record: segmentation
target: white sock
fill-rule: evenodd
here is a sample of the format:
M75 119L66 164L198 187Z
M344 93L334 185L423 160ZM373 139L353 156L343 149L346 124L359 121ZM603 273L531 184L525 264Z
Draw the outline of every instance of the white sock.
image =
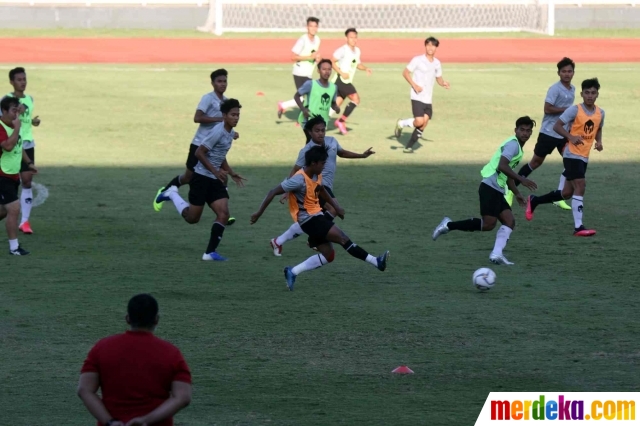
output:
M495 244L492 253L498 255L502 255L505 247L507 243L512 232L512 229L504 225L502 225L497 232Z
M565 185L566 178L565 177L563 174L561 174L558 187L558 190L562 191Z
M292 99L281 103L281 108L286 110L287 109L297 107L297 104L294 99Z
M276 244L280 246L289 241L303 234L304 232L298 223L294 222L283 234L276 238Z
M183 214L182 213L189 205L189 203L185 202L181 197L178 192L177 192L171 191L173 192L170 192L169 196L171 200L174 204L179 214Z
M21 204L21 208L22 218L20 224L21 225L28 221L30 216L31 209L32 207L33 193L31 188L23 188L22 191L20 200Z
M15 240L9 240L10 250L13 251L18 249L19 245L18 239L13 239Z
M408 119L400 120L399 125L404 128L405 127L413 127L414 118L410 118Z
M367 255L366 262L370 263L375 266L377 267L378 266L378 262L376 257L372 255L368 254L370 255Z
M583 211L583 196L578 196L574 195L572 199L572 203L571 204L573 216L574 216L575 228L578 228L583 225L582 221Z
M317 254L310 257L306 260L298 265L292 268L293 275L298 275L303 272L313 270L325 265L329 263L325 257L321 254Z

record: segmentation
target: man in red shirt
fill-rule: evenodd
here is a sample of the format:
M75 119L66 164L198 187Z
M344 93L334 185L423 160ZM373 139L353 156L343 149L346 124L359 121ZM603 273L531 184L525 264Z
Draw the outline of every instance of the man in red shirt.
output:
M126 320L131 327L130 331L102 339L91 349L83 365L77 393L89 411L98 421L98 426L173 426L173 416L191 402L191 376L190 371L179 349L173 345L154 336L153 331L159 320L157 301L149 294L138 294L129 301ZM101 388L102 398L97 395L98 388Z

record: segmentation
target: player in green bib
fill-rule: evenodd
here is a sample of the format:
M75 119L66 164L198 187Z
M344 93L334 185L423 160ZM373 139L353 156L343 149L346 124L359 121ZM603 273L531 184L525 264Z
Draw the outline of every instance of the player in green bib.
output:
M328 59L323 59L318 64L318 69L320 78L317 80L310 80L304 83L293 97L301 110L298 120L304 132L305 125L310 116L320 116L324 118L325 122L329 122L329 110L333 109L336 113L340 113L340 107L336 104L337 92L337 86L329 81L332 70L332 62ZM309 136L305 133L305 145L309 140ZM304 103L300 100L304 95Z
M523 176L518 175L514 170L520 162L523 156L523 147L530 137L536 124L529 116L517 118L515 131L515 135L503 142L496 151L489 162L481 171L482 179L479 190L481 218L475 218L454 222L446 216L435 229L432 236L434 242L439 236L454 230L473 232L478 231L490 231L494 229L499 219L502 225L497 232L495 244L489 258L492 263L500 265L513 265L502 253L515 226L515 220L509 204L505 198L506 191L511 190L522 207L526 207L526 201L515 185L515 181L519 182L530 190L535 191L537 187L535 183Z

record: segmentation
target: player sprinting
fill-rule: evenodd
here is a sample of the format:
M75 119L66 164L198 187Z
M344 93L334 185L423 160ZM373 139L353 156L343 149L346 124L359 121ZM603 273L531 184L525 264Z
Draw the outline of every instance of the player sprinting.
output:
M603 151L602 132L606 112L595 104L599 94L600 85L597 78L583 80L581 86L582 90L580 94L583 100L582 104L572 106L564 111L552 129L569 142L563 152L564 175L566 181L562 190L556 190L541 196L529 195L525 216L528 221L533 219L535 209L540 205L565 200L571 199L571 207L574 219L574 235L584 237L596 235L596 230L586 228L582 222L586 181L585 175L592 147L599 151Z
M316 115L320 116L324 119L325 123L329 123L329 109L333 109L336 113L340 113L340 107L336 104L337 94L337 86L329 81L332 69L332 61L328 59L322 59L318 64L319 80L310 80L304 83L293 96L301 111L298 120L304 131L307 120L312 116ZM305 145L309 140L309 136L305 130ZM304 103L301 99L304 95Z
M329 155L323 146L314 146L305 153L305 166L292 176L270 191L262 203L258 211L251 216L250 224L255 224L264 212L275 196L289 192L289 207L292 218L297 221L301 228L309 237L309 246L317 248L319 253L310 257L305 261L294 267L286 267L284 271L287 287L293 292L295 282L298 275L304 272L319 268L333 261L335 256L332 243L340 244L350 255L373 265L381 271L386 269L389 251L385 251L381 256L376 257L371 255L361 247L354 243L333 223L325 217L319 199L323 200L334 208L340 218L344 218L345 211L322 185L322 171Z
M534 152L532 159L519 170L518 174L525 177L529 176L532 172L542 165L546 157L557 149L558 153L562 156L567 140L558 133L554 131L554 126L561 114L574 104L575 98L575 88L571 83L574 75L575 67L574 61L569 58L565 57L557 63L557 73L560 79L548 89L545 99L544 106L544 115ZM572 210L563 199L553 204L563 209L568 210ZM561 173L558 189L560 191L564 188L565 182L565 177ZM516 181L516 186L520 183Z
M336 199L333 190L333 183L335 176L337 164L337 157L349 159L356 159L367 158L376 153L370 148L361 154L348 151L342 148L337 140L330 136L326 136L326 123L322 117L317 116L310 119L306 124L305 128L312 139L300 150L298 158L289 176L292 177L305 166L305 156L307 152L317 146L325 148L328 154L322 174L323 178L322 185L332 199ZM270 239L270 244L275 256L281 256L283 244L303 234L304 232L297 221L295 221L283 234L276 238ZM320 205L329 221L333 221L337 213L330 205L325 203L324 200L320 200ZM287 199L288 195L285 194L281 200L281 204Z
M350 115L360 103L359 95L353 83L353 80L356 70L362 70L367 72L367 75L371 75L372 70L361 63L361 50L356 46L358 38L358 31L354 28L350 28L345 31L347 43L335 51L333 55L333 69L336 71L332 78L332 82L336 84L338 94L336 103L339 107L346 98L350 101L343 114L333 124L337 127L344 136L348 133L345 122Z
M35 143L33 133L33 127L39 126L41 121L38 116L33 117L34 105L34 98L25 93L27 85L27 76L24 68L18 67L9 71L9 81L13 88L13 92L6 95L18 98L20 103L19 110L21 125L20 132L23 148L27 156L21 164L20 173L20 179L22 187L20 198L21 211L22 215L19 226L19 230L25 234L32 234L33 232L29 221L32 207L33 198L32 181L34 173L29 164L35 164Z
M18 200L18 191L22 163L27 163L29 170L33 173L38 173L23 147L23 142L20 131L23 119L20 113L20 100L14 97L6 96L0 102L0 110L3 114L0 118L0 221L6 218L5 226L9 241L10 255L26 256L30 253L21 247L18 241L18 222L21 204Z
M307 34L302 35L297 41L292 49L293 73L293 77L296 90L300 89L304 83L312 79L315 64L321 60L319 50L321 41L317 34L319 26L319 19L315 17L307 17ZM278 102L277 113L279 120L285 111L298 105L294 97L293 99Z
M403 72L403 76L411 87L411 91L410 95L413 114L413 118L398 120L394 131L396 138L400 139L403 127L414 127L414 130L406 147L403 151L405 153L413 153L413 146L422 135L429 122L433 117L433 108L432 104L433 90L435 82L446 89L450 88L449 82L445 81L442 76L442 69L440 61L434 56L439 44L439 40L433 37L428 37L425 41L425 54L414 57Z
M222 125L216 126L206 134L195 152L198 161L190 182L189 203L185 202L180 196L175 185L157 195L156 203L169 200L173 202L179 214L184 218L187 223L194 224L199 222L205 204L209 205L216 215L211 231L210 240L201 260L223 261L228 260L216 252L229 219L228 194L226 184L229 175L239 187L243 187L245 178L234 172L226 160L226 155L231 148L235 133L233 129L237 126L240 116L241 104L235 99L228 99L221 104L220 109L223 120Z
M482 179L479 189L480 208L481 218L475 218L454 222L446 216L435 229L432 235L434 241L440 236L454 230L473 232L478 231L490 231L494 229L498 220L502 223L497 233L494 247L489 257L490 261L495 264L512 265L502 253L515 227L515 219L511 209L505 198L505 191L509 188L514 194L520 205L524 207L527 203L517 188L514 181L518 181L532 191L538 188L534 182L513 172L523 157L523 147L530 138L536 123L528 115L517 119L515 126L515 135L503 142L494 154L490 161L481 171Z

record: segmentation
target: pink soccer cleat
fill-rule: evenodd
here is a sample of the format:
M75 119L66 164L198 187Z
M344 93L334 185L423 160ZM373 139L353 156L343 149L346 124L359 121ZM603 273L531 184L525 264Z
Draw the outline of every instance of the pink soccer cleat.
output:
M340 132L344 135L346 135L348 132L346 127L345 122L341 122L339 119L334 122L335 127L339 129Z
M31 227L30 228L30 223L27 221L25 222L19 226L19 229L22 233L27 234L33 234L33 231Z

